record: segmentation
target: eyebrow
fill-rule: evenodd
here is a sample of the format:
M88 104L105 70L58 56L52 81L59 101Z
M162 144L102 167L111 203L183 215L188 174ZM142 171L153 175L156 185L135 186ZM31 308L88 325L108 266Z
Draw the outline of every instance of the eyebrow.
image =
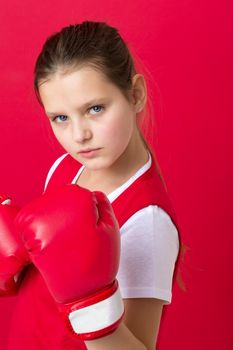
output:
M81 106L76 109L79 110L85 109L90 106L93 105L102 103L106 103L107 101L107 99L105 98L101 98L97 99L93 99L85 103ZM56 112L45 112L50 116L54 116L64 114L66 113Z

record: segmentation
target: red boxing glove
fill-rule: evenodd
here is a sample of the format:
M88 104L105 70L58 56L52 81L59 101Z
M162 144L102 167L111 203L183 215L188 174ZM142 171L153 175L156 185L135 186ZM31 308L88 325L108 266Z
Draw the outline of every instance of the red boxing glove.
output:
M19 208L15 206L11 205L11 200L5 194L0 194L0 296L5 296L12 295L16 294L23 276L22 271L25 266L30 262L29 256L20 239L16 231L14 224L14 219L18 212Z
M29 252L31 259L42 275L68 326L77 337L83 340L88 340L98 338L114 331L122 320L124 312L124 305L120 293L116 276L119 267L120 249L120 238L119 227L109 200L102 192L93 192L75 185L70 184L62 187L58 190L45 193L21 210L16 219L16 225L22 237Z

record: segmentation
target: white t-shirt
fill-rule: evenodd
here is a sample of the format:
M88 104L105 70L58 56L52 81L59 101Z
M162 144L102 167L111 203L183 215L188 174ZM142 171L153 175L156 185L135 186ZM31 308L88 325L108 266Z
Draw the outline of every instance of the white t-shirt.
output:
M163 209L156 205L151 205L138 211L125 222L120 229L121 239L121 252L120 263L117 278L119 285L122 298L156 298L164 300L164 304L170 304L172 299L172 282L174 269L179 250L179 243L178 232L169 215ZM149 152L149 159L133 176L122 185L106 196L111 203L128 187L150 167L152 162ZM57 159L49 170L45 184L45 190L54 171L67 154L67 153ZM86 166L82 166L77 173L72 182L75 183Z

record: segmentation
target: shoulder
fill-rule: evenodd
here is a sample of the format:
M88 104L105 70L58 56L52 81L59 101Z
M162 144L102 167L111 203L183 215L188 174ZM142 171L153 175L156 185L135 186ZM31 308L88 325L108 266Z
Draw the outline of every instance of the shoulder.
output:
M135 258L138 254L139 257L145 256L145 250L147 253L147 258L154 261L156 260L161 262L165 260L173 262L175 261L178 255L180 244L178 231L176 227L168 213L160 207L156 205L150 205L138 211L127 220L120 230L121 234L122 244L127 251L131 251Z
M49 170L45 181L44 191L45 191L49 181L52 175L58 166L61 162L68 154L69 153L66 153L62 155L57 158L52 165Z
M126 223L120 228L121 238L121 252L120 267L118 273L119 280L123 298L155 298L164 300L166 304L171 303L172 297L172 282L175 263L177 259L179 251L179 239L178 232L170 217L162 208L155 205L151 205L140 210L130 217Z
M152 232L156 231L164 234L164 232L169 233L169 235L174 237L178 246L179 243L178 231L169 214L163 209L157 205L150 205L141 209L132 215L124 224L121 228L122 233L131 230L139 232Z

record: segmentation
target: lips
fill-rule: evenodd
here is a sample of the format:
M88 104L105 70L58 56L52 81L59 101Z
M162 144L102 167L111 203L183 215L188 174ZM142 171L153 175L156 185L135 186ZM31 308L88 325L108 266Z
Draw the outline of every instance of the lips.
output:
M100 154L98 153L101 149L102 148L98 148L96 149L88 149L80 151L79 153L81 157L87 158L89 159L94 158Z
M88 149L87 149L79 151L78 153L86 153L97 150L100 148L94 149L90 149L92 148Z

